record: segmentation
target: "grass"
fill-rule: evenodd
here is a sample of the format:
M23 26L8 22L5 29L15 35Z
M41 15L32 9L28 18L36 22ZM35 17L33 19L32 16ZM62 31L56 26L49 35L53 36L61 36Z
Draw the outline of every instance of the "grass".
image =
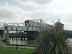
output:
M34 54L34 49L26 48L19 48L19 50L15 50L17 49L14 47L8 47L4 49L0 49L0 54Z

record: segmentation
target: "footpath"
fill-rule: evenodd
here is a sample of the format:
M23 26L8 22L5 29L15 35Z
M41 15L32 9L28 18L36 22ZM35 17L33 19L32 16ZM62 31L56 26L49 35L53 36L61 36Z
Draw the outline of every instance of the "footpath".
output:
M39 46L37 45L23 45L11 44L6 44L8 48L9 47L17 47L18 46L20 48L30 48L34 49Z

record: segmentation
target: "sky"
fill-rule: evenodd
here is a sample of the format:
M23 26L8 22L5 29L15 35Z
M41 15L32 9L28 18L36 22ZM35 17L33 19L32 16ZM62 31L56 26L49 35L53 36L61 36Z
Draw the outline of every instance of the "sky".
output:
M59 18L60 20L60 22L64 24L64 29L67 30L72 30L72 0L0 0L0 22L9 23L22 23L26 20L41 19L48 24L52 24L51 25L53 24L58 21ZM54 23L53 22L54 20Z

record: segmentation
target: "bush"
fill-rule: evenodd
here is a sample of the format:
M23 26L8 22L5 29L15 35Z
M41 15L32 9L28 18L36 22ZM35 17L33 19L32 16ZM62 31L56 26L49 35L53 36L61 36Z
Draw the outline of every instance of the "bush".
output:
M38 40L37 41L39 45L40 46L36 48L36 53L39 54L71 54L71 49L67 43L65 39L65 32L63 31L57 32L53 29L49 30L45 30L41 31L40 35L38 36Z
M6 48L5 47L6 45L2 42L1 37L0 40L0 49Z

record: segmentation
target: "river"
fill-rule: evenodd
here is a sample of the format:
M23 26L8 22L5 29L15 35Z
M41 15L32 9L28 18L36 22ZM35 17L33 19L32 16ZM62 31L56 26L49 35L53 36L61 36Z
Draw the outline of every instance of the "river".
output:
M14 44L25 45L35 45L36 44L34 40L30 40L28 41L26 37L24 41L24 38L22 41L21 38L17 38L17 41L16 38L12 39L11 37L10 39L10 44ZM72 46L72 38L68 38L68 40L67 38L68 44Z
M22 39L21 41L21 38L16 38L18 39L14 38L12 39L11 37L10 40L10 44L14 44L25 45L36 45L36 44L35 40L27 40L27 38L24 39L26 40Z
M67 40L69 45L71 45L72 47L72 38L68 38Z

